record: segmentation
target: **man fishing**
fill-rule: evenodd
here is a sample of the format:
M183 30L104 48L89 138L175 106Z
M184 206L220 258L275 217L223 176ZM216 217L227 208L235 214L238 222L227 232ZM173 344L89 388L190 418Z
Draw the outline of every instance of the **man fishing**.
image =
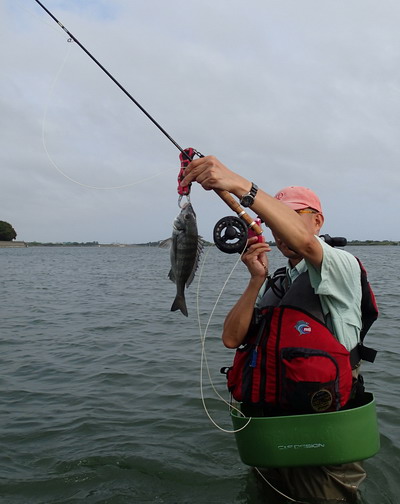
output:
M245 178L230 170L212 155L191 161L187 169L181 186L197 181L206 190L219 189L233 193L241 202L242 206L249 207L259 216L271 230L278 248L289 261L280 287L285 291L280 296L288 296L292 293L291 305L300 307L317 301L327 338L332 337L334 344L344 347L344 352L353 350L358 345L361 326L361 300L360 267L356 258L347 252L331 247L318 237L324 219L321 204L315 193L305 187L287 187L272 197ZM269 281L267 253L270 249L269 245L258 241L257 237L249 239L247 251L241 257L250 274L248 285L225 319L222 336L224 345L229 348L237 348L250 338L255 338L255 332L260 330L263 306L271 304L279 305L280 300L271 300L274 296ZM268 471L271 477L277 477L278 481L293 498L315 502L357 502L358 488L366 475L360 462L336 466L287 468ZM283 393L286 399L279 405L265 406L261 414L252 414L256 416L282 413L281 405L286 404L286 414L329 411L343 407L342 403L335 406L335 392L327 387L312 396L312 400L308 403L309 394L303 394L302 384L297 382L294 395L292 382ZM346 371L350 374L350 385L357 383L359 361ZM306 319L299 331L308 331L310 323ZM274 330L267 325L267 336Z

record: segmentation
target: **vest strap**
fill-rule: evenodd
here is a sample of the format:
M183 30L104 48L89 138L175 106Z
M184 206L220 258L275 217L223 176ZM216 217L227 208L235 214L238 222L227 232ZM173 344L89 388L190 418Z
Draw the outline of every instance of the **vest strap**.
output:
M377 352L374 348L367 347L361 343L360 343L350 351L350 360L353 370L359 363L362 360L373 363L376 357Z

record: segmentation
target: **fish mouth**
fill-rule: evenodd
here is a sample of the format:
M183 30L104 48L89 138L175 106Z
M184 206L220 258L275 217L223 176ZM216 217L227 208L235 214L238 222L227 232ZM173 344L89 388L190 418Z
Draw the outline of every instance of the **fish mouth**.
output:
M196 218L196 214L190 202L186 202L181 208L181 212L185 212L186 210L186 215L185 218L189 217L188 216L188 214L187 212L188 212L192 213Z

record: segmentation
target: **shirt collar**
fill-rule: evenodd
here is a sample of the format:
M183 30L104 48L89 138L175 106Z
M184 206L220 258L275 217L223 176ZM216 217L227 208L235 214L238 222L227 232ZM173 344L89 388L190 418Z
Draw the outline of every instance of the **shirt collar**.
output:
M299 275L306 271L307 271L307 265L304 259L302 259L297 265L292 268L291 267L289 261L286 267L286 270L287 276L290 281L290 283L292 283L297 279Z

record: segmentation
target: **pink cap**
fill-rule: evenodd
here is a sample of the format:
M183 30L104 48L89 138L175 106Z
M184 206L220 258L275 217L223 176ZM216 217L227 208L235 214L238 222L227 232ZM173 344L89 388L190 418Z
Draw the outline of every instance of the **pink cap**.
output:
M322 209L320 201L317 195L313 191L308 188L299 186L290 186L284 188L278 192L275 196L275 198L281 201L288 206L294 210L298 210L308 208L310 208L322 213Z

